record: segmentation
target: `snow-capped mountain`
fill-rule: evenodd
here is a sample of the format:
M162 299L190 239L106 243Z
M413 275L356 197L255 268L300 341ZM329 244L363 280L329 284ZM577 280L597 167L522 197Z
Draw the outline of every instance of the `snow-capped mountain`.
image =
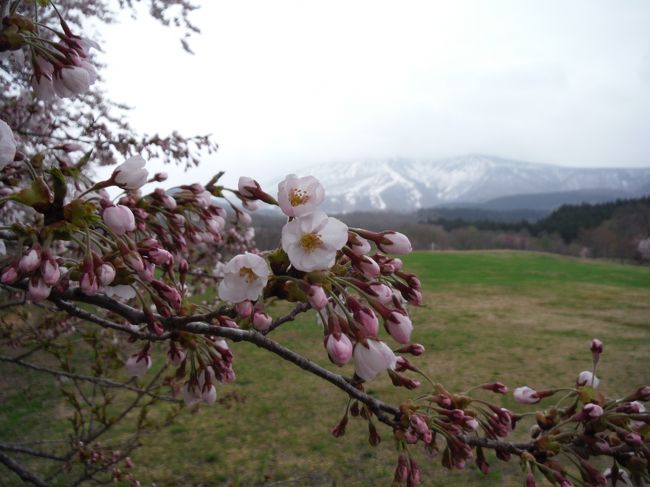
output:
M441 160L387 159L342 162L313 166L297 171L298 175L312 175L319 179L325 187L327 198L323 208L330 212L343 212L381 210L406 211L452 203L481 203L497 198L514 195L566 192L588 190L602 190L635 196L650 185L650 168L579 168L524 162L483 155L468 155L460 157ZM265 186L269 189L277 187L277 180Z

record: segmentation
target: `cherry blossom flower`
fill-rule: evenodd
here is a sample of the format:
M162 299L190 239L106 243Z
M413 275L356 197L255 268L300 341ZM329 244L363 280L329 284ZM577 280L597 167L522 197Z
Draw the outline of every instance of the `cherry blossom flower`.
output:
M326 294L322 287L323 286L313 285L308 288L307 293L309 301L312 307L316 310L322 310L327 305L328 299Z
M589 371L582 371L579 375L577 379L577 386L589 386L595 388L597 388L600 382L599 377L595 376ZM591 382L593 378L593 383Z
M146 183L148 178L148 172L145 168L146 162L142 156L137 155L129 158L115 169L112 175L112 179L116 185L124 189L130 190L134 190L138 189Z
M303 216L315 211L320 204L324 199L325 193L323 187L317 179L311 176L301 177L291 174L286 177L278 186L278 202L281 209L287 216L294 217Z
M254 311L252 319L252 322L255 329L261 332L267 331L271 325L273 321L272 317L266 313L259 311Z
M412 250L412 246L409 239L402 233L391 231L386 231L381 233L381 239L377 241L377 245L382 252L397 255L404 255L410 253Z
M72 66L64 66L62 69L56 70L53 76L53 85L55 93L62 98L71 97L85 93L89 90L90 86L96 79L96 74L93 75L87 66Z
M411 334L413 329L413 325L408 315L405 311L397 310L393 310L389 314L385 321L386 328L390 335L398 342L402 344L406 344L409 343Z
M334 364L341 366L347 363L352 356L353 348L352 342L346 334L339 334L338 339L335 334L330 334L326 340L326 348L328 355Z
M137 352L129 357L126 362L125 366L129 374L133 377L140 377L144 375L152 365L152 361L151 356L147 353Z
M528 386L518 387L513 391L513 395L516 401L522 404L534 404L540 401L541 399L536 391Z
M118 236L124 235L128 232L134 231L136 228L135 219L131 210L126 206L117 204L117 205L108 207L104 209L102 216L104 223Z
M50 294L51 290L51 286L47 285L41 277L35 277L29 280L28 288L28 292L31 299L35 301L45 300Z
M18 266L20 270L25 273L28 273L33 271L40 267L41 263L41 251L39 247L36 246L31 248L28 252L23 255L20 260Z
M323 211L316 211L305 216L297 218L287 223L282 230L282 247L288 255L290 262L295 268L306 272L329 269L335 262L336 254L345 244L347 240L347 225L337 219L327 216Z
M359 342L355 345L353 354L355 366L355 372L357 376L366 381L374 379L378 373L388 369L394 369L396 364L396 357L390 348L384 342L367 338L366 344Z
M266 261L261 257L251 253L248 252L235 256L228 262L224 268L224 278L219 284L218 289L218 293L221 300L233 303L238 303L247 300L253 301L259 298L268 281L270 272Z
M12 131L8 124L2 120L0 120L0 170L13 161L16 153L16 145L14 136Z

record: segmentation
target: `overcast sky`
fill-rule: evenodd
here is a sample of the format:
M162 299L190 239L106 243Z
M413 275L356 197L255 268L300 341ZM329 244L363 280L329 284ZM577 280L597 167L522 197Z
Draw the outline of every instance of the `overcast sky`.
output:
M140 130L150 132L213 133L221 151L186 178L193 181L224 168L234 181L240 173L266 179L273 174L333 160L394 157L440 158L477 152L524 160L578 166L650 166L650 0L467 1L366 1L196 0L203 6L192 19L204 31L190 40L195 56L186 55L180 47L178 32L160 26L144 14L103 31L109 93L115 99L134 106L130 121Z

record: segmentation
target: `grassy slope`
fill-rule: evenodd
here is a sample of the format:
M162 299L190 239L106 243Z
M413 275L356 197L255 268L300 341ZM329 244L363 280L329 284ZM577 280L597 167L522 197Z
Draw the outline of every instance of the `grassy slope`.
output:
M417 361L435 379L456 390L498 378L512 387L522 384L528 376L538 378L531 386L570 385L577 373L589 367L588 341L595 335L604 340L606 349L600 374L606 393L621 393L641 383L650 383L650 269L575 260L539 254L503 252L478 252L474 253L416 253L405 259L408 269L417 272L423 281L426 306L413 311L417 327L413 338L426 346L429 352ZM378 449L368 446L363 421L352 421L344 438L334 439L328 433L343 412L346 398L331 386L305 376L297 368L244 343L234 347L238 377L236 384L218 388L222 398L235 391L243 398L183 416L177 424L148 439L135 458L143 480L156 480L159 485L256 485L267 481L274 485L326 485L359 486L389 485L395 458L388 430L381 430L384 441ZM449 473L419 455L428 477L427 485L446 486L521 485L516 465L495 465L494 473L485 478L475 471ZM310 315L281 328L274 338L327 366L321 346L321 332ZM392 388L385 376L372 383L372 391L395 401L409 397L409 392ZM7 421L17 419L15 412L0 412L0 431L8 434ZM38 437L27 418L22 421ZM508 396L503 405L515 406Z

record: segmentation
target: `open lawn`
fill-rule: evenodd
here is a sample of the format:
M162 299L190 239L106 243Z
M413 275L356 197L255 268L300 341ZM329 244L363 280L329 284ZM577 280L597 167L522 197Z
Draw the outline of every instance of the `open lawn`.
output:
M579 372L591 367L590 338L599 337L606 345L599 374L605 394L621 394L641 384L650 384L650 269L530 253L506 252L417 252L404 259L407 269L417 273L423 281L425 306L412 310L416 327L412 338L426 346L427 354L413 360L434 379L456 392L487 381L500 380L512 388L525 383L534 387L568 386ZM272 485L277 486L390 486L396 457L389 430L380 429L384 441L377 449L368 445L365 421L352 421L345 436L336 440L329 433L343 414L347 397L333 386L306 375L296 367L249 344L233 344L237 383L219 387L219 396L238 398L213 407L201 407L196 413L182 415L175 424L144 440L145 446L133 456L144 484L224 486ZM9 368L3 365L3 378L0 384L0 438L12 441L49 437L62 427L65 415L51 394L55 386L30 387L33 375L8 376ZM439 459L429 460L418 451L426 486L448 486L521 485L518 466L491 461L493 472L485 477L472 466L463 472L447 472L439 466ZM311 312L274 332L274 339L330 368L322 346L322 333ZM396 403L414 393L393 387L385 375L370 384L370 391ZM522 411L509 396L503 399L503 405ZM0 485L7 483L0 466ZM349 375L352 366L341 370Z

